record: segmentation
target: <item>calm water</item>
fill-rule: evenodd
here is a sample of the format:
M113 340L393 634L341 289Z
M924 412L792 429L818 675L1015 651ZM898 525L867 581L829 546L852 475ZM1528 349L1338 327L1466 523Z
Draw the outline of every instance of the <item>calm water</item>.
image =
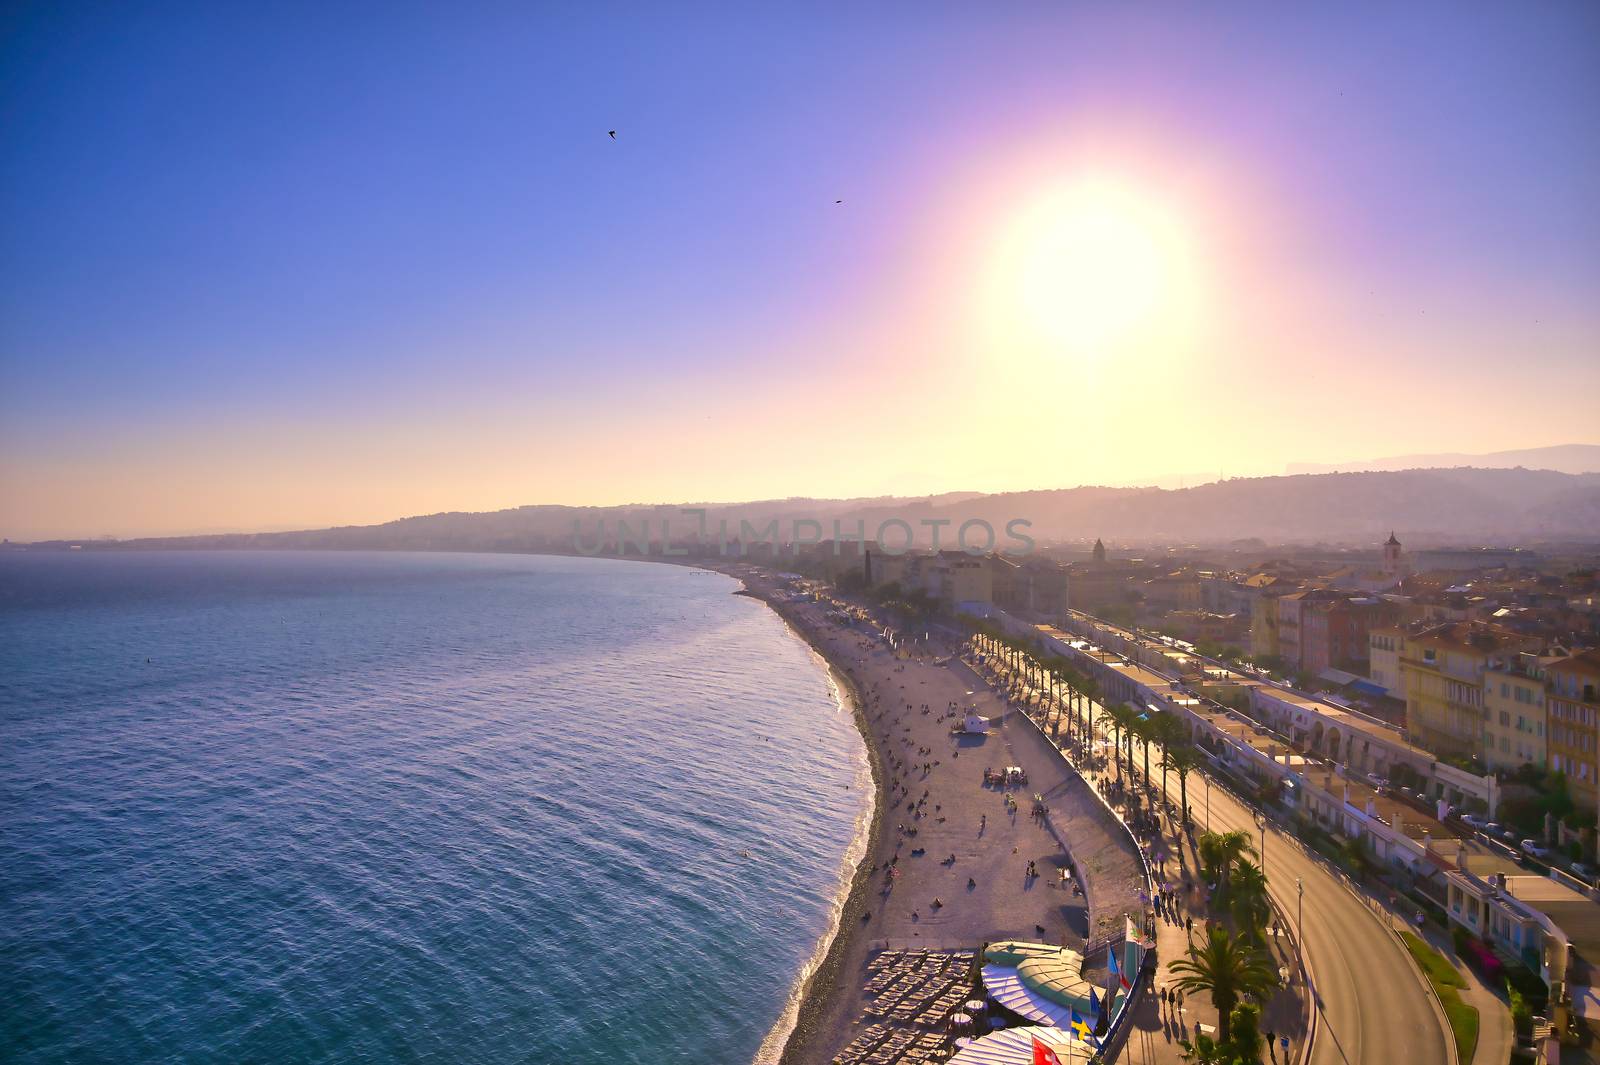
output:
M263 553L57 554L0 554L0 1059L10 1062L749 1062L784 1009L794 980L828 927L864 795L860 742L811 653L761 603L733 595L734 581L682 568L608 560L505 556Z

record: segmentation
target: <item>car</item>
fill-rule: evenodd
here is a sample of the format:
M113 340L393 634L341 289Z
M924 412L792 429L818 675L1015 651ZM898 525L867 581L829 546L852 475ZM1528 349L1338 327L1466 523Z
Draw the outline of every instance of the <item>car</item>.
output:
M1582 862L1573 862L1570 868L1571 876L1591 884L1600 878L1600 872L1592 865Z
M1481 826L1481 830L1484 834L1493 838L1500 838L1502 834L1502 828L1497 822L1487 822Z
M1468 813L1461 816L1461 821L1474 829L1484 829L1488 823L1482 818L1474 814Z
M1541 860L1547 860L1550 855L1550 851L1533 839L1522 839L1519 845L1522 852L1531 857Z

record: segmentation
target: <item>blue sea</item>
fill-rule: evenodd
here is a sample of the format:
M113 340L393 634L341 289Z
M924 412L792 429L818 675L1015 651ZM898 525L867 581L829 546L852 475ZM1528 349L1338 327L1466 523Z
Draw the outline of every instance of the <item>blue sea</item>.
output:
M629 561L504 555L270 552L0 552L0 1061L21 1063L163 1062L744 1063L771 1050L801 973L834 923L848 852L858 844L866 792L863 748L819 661L763 604L734 593L733 579L686 568Z

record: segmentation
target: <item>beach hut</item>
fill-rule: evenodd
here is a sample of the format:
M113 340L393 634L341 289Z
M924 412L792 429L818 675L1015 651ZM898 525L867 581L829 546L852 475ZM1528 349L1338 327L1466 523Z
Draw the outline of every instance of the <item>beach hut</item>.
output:
M950 1065L1033 1065L1035 1039L1054 1055L1061 1065L1082 1065L1092 1059L1095 1048L1064 1029L1031 1026L1001 1030L966 1043L950 1061Z

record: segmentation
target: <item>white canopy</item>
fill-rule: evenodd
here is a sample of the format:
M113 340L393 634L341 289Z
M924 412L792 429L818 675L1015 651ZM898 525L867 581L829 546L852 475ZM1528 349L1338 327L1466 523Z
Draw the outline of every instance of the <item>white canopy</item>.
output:
M1036 1036L1041 1043L1053 1050L1063 1065L1079 1065L1090 1060L1094 1052L1093 1048L1064 1030L1044 1027L1023 1027L1001 1030L975 1040L956 1054L950 1061L950 1065L1033 1065L1033 1040Z

